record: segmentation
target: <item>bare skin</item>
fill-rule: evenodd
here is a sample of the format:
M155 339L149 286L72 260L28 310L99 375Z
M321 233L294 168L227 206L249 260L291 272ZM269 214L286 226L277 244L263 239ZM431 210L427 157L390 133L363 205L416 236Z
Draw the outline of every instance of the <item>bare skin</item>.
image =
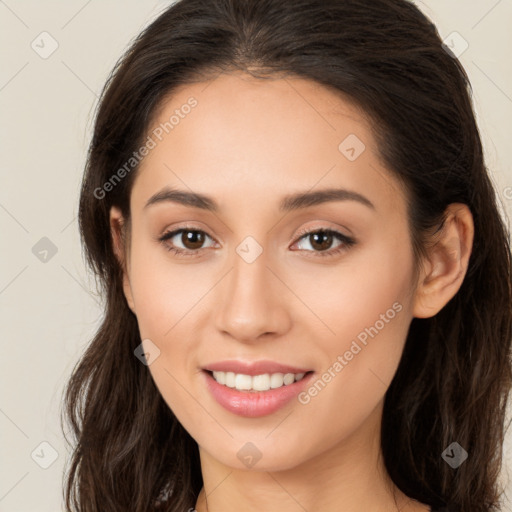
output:
M430 508L403 495L390 480L382 461L379 436L384 396L397 369L412 317L432 317L457 293L465 275L473 239L473 220L466 205L450 204L447 221L415 279L404 192L390 171L382 167L370 126L361 111L333 92L313 82L296 78L257 80L245 74L235 73L180 87L162 105L152 126L160 126L193 95L198 104L145 156L133 187L128 244L122 242L126 223L117 207L111 210L112 241L125 270L124 289L129 306L137 316L142 340L149 339L161 352L148 368L164 399L199 446L204 486L195 504L198 512L266 511L427 512ZM312 369L320 378L368 327L383 324L376 335L307 404L294 400L276 412L257 418L239 417L220 406L205 387L201 368L212 362L228 359L251 361L266 359ZM278 207L284 195L315 191L340 187L364 196L373 206L353 199L333 200L283 213ZM149 199L166 187L207 195L219 204L217 213L164 200L145 207ZM350 246L335 237L323 252L302 230L314 231L321 228L333 230L356 241ZM163 242L158 239L167 232L184 227L205 232L203 245L190 246L181 233ZM249 264L235 249L250 235L263 251ZM247 467L236 455L248 441L256 446L262 457L253 467ZM195 256L180 256L168 251L173 245ZM357 139L365 145L364 151L350 151ZM351 134L356 135L347 148L338 146Z

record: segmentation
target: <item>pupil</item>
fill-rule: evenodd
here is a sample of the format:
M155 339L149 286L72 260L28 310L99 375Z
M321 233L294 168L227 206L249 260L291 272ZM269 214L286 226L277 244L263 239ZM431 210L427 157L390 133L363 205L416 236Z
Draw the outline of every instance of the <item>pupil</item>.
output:
M333 238L332 234L327 234L327 233L322 231L322 232L315 233L311 235L313 239L312 247L317 249L321 251L328 249L332 242L332 238ZM318 243L318 238L323 238L324 242L323 245L322 242ZM326 245L325 241L328 241Z
M192 250L200 248L204 242L204 238L203 233L196 231L184 231L182 235L182 241L185 247Z

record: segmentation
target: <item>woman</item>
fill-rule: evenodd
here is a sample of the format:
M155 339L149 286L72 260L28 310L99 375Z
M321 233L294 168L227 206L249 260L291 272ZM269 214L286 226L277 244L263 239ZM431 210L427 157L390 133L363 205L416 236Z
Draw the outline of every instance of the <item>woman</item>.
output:
M108 79L99 106L80 199L80 226L87 257L102 285L106 300L104 321L74 372L67 391L67 412L77 439L66 487L67 507L74 510L264 511L492 511L499 507L499 476L507 395L510 388L511 275L508 239L482 155L482 148L471 104L469 82L461 65L443 45L435 28L413 4L404 0L181 0L163 13L135 41Z

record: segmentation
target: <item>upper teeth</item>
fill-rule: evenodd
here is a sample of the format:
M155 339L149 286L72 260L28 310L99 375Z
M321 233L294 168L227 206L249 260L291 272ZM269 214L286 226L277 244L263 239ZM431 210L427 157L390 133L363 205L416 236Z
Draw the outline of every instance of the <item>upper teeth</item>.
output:
M245 390L264 391L281 387L284 385L288 385L300 380L304 377L305 373L300 373L296 374L290 373L285 374L281 373L268 374L264 374L252 376L244 374L236 374L233 372L213 371L213 378L219 383L238 390Z

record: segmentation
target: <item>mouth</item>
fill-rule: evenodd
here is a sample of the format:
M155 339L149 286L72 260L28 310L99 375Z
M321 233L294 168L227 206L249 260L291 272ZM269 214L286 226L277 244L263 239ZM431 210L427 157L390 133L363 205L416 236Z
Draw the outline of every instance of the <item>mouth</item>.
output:
M300 367L269 360L248 361L242 360L225 360L208 364L201 368L205 384L212 397L225 409L231 413L249 418L254 418L269 415L291 403L310 383L314 377L315 371L307 367Z
M304 372L293 373L293 372L284 373L280 372L270 373L264 373L252 375L241 373L237 373L230 371L214 371L204 369L203 371L210 375L218 384L235 390L250 393L255 393L267 391L273 389L277 389L288 386L300 381L313 372L312 370Z

